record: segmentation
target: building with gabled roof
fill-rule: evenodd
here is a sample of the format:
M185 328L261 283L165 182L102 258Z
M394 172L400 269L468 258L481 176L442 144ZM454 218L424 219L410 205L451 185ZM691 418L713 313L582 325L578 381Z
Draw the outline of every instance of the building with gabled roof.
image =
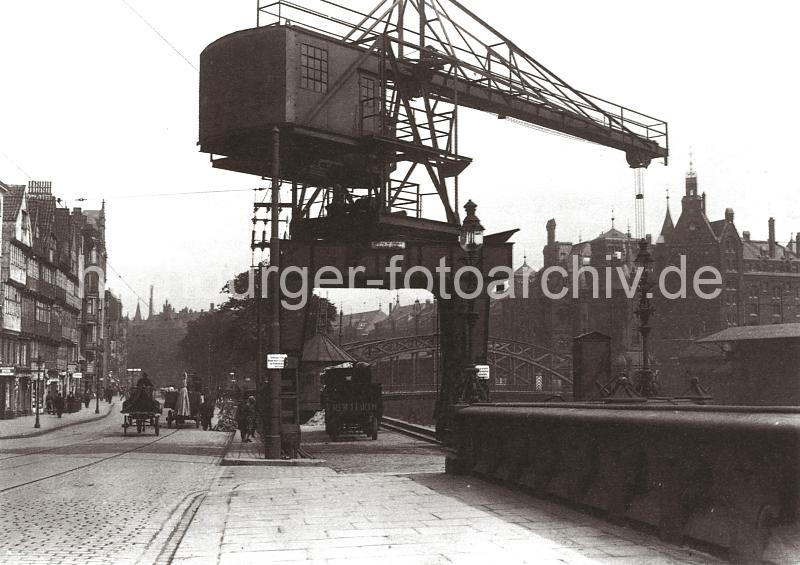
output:
M60 390L66 397L69 393L80 393L84 383L72 375L77 374L80 341L78 327L81 314L81 291L77 255L79 251L74 219L68 210L60 208L49 181L29 181L28 185L5 185L8 193L3 205L2 266L1 272L3 301L2 330L0 337L0 361L6 374L14 374L17 402L6 402L5 418L31 411L32 376L41 374L46 386L41 389L43 396Z
M800 248L800 238L791 240L784 247L775 238L775 220L771 217L767 223L768 237L763 240L752 239L749 231L738 232L732 207L727 208L722 219L711 221L707 218L705 193L698 194L697 174L691 169L686 177L686 193L682 200L682 210L672 232L663 230L655 249L656 267L658 272L669 266L679 266L682 260L686 262L687 298L675 299L657 296L653 321L653 353L666 368L666 374L679 375L692 368L681 364L683 353L697 339L732 327L800 322L800 257L796 250ZM711 298L698 297L692 290L692 281L697 269L711 267L720 273L723 284L717 297ZM677 288L667 282L667 291L674 292Z

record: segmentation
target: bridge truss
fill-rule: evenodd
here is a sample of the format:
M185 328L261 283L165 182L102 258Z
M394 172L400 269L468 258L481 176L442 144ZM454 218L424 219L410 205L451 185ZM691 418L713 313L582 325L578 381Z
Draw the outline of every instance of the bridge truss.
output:
M537 345L510 339L490 336L488 341L487 360L492 372L491 390L498 391L569 393L572 386L572 361L570 357ZM435 389L438 379L439 334L426 334L360 341L343 344L342 348L359 361L365 361L373 364L387 391ZM420 365L433 374L420 374Z

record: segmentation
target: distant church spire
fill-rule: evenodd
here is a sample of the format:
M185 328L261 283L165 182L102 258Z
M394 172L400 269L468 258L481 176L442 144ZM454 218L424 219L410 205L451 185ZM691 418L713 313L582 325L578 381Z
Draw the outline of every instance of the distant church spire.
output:
M151 319L153 317L154 313L153 291L155 289L151 283L150 288L149 302L148 313L148 319Z
M674 231L674 224L671 215L669 203L670 199L669 192L669 187L666 190L666 211L665 218L661 230L659 240L660 241L666 242L667 238L671 236Z
M133 319L134 322L138 322L142 321L142 318L140 306L139 302L137 300L137 305L135 315Z

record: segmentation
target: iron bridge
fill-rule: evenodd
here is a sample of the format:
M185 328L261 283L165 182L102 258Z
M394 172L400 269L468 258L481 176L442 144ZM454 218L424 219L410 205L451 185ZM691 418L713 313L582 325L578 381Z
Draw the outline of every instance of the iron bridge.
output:
M488 341L487 360L492 375L491 390L511 392L572 392L572 358L544 347L512 339L490 336ZM359 361L368 362L376 366L380 375L381 365L390 364L392 374L403 372L417 375L417 363L427 359L430 363L426 368L434 373L426 379L392 378L391 382L384 383L384 389L424 389L427 385L435 387L438 377L439 334L426 334L367 340L343 344L342 348ZM402 363L408 364L407 370L403 371L400 367Z

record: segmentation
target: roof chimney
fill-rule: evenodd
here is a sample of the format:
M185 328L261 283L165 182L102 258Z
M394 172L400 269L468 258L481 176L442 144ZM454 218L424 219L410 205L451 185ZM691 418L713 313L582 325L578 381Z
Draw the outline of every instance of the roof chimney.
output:
M750 241L750 233L749 231L745 231L742 233L742 237L744 241Z
M770 217L768 221L768 254L770 258L775 258L775 248L776 244L775 237L775 222L774 218Z
M555 237L556 223L555 219L549 219L546 225L547 233L547 245L551 245L555 243Z
M726 208L725 213L725 220L730 223L733 223L734 219L734 212L732 208Z

